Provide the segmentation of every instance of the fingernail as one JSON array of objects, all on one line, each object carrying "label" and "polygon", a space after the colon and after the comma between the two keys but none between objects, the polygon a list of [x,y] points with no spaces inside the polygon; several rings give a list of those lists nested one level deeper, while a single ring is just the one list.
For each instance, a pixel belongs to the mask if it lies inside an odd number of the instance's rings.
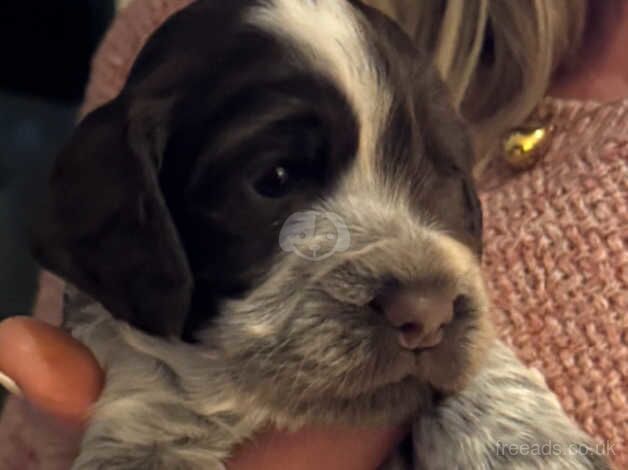
[{"label": "fingernail", "polygon": [[0,386],[2,386],[10,393],[17,396],[22,396],[22,391],[13,380],[1,372],[0,373]]}]

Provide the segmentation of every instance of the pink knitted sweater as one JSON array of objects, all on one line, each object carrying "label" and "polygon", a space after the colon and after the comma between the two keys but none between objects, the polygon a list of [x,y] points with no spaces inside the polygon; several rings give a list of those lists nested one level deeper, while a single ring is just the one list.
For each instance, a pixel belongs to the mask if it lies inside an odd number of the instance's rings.
[{"label": "pink knitted sweater", "polygon": [[549,150],[536,167],[524,173],[513,174],[499,160],[490,168],[481,184],[482,197],[485,214],[485,273],[496,310],[500,333],[525,362],[540,369],[568,412],[586,431],[611,447],[609,452],[619,469],[628,468],[628,100],[605,104],[570,102],[547,99],[538,109],[535,121],[540,120],[556,127]]},{"label": "pink knitted sweater", "polygon": [[[620,469],[628,467],[628,100],[605,104],[558,101],[547,99],[539,108],[537,118],[556,127],[550,148],[542,160],[530,171],[514,174],[498,159],[487,171],[480,185],[485,214],[485,273],[494,302],[501,335],[518,353],[525,362],[540,369],[568,412],[586,431],[607,443],[610,455]],[[135,56],[150,33],[170,14],[192,0],[137,0],[120,14],[97,54],[84,108],[85,113],[114,97],[121,88]]]}]

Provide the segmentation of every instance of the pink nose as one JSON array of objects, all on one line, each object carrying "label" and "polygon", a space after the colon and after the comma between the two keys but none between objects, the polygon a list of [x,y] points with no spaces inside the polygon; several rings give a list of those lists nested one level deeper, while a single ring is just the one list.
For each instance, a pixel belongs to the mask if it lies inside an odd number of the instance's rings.
[{"label": "pink nose", "polygon": [[454,299],[447,295],[431,295],[426,292],[404,287],[399,287],[383,294],[375,301],[388,320],[399,332],[399,343],[404,348],[412,350],[430,348],[439,344],[443,340],[444,327],[454,319]]}]

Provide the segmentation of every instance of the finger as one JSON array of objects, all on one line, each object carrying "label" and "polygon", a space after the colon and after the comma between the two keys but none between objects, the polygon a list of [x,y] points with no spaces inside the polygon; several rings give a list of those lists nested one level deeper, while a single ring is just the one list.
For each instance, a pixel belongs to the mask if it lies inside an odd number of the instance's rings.
[{"label": "finger", "polygon": [[96,401],[102,389],[104,379],[102,371],[92,353],[83,345],[62,330],[33,319],[24,317],[17,317],[0,322],[0,372],[4,373],[15,385],[23,395],[34,407],[51,416],[68,423],[80,425],[88,416],[91,405]]}]

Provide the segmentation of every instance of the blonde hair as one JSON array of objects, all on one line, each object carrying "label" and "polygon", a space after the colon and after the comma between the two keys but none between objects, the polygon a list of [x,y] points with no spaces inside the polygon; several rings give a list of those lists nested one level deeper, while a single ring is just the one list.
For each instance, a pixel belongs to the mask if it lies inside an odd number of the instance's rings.
[{"label": "blonde hair", "polygon": [[471,126],[480,163],[490,156],[500,137],[509,129],[518,125],[527,118],[547,92],[551,79],[557,68],[569,62],[580,43],[584,30],[587,0],[364,0],[368,4],[379,9],[397,21],[419,47],[430,52],[437,67],[449,87],[453,103]]}]

